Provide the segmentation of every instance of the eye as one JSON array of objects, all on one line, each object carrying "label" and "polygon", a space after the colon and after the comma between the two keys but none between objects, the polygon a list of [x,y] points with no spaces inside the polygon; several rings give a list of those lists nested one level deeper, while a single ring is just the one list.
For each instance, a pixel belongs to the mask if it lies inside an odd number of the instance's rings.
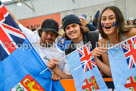
[{"label": "eye", "polygon": [[106,17],[104,17],[103,16],[102,21],[105,21],[106,19]]},{"label": "eye", "polygon": [[115,16],[114,15],[110,15],[109,18],[109,20],[111,20],[115,19]]},{"label": "eye", "polygon": [[113,17],[108,18],[111,20],[112,20],[115,18]]},{"label": "eye", "polygon": [[72,27],[76,27],[77,25],[78,24],[73,24]]},{"label": "eye", "polygon": [[56,36],[56,33],[54,31],[52,34],[51,32],[51,36]]},{"label": "eye", "polygon": [[70,28],[71,27],[66,27],[65,30],[69,30]]}]

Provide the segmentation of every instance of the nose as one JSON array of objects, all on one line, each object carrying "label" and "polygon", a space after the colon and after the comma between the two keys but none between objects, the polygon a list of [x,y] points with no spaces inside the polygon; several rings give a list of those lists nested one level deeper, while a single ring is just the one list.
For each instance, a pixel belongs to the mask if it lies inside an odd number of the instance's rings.
[{"label": "nose", "polygon": [[51,34],[49,34],[51,33],[47,34],[47,38],[51,38]]},{"label": "nose", "polygon": [[69,31],[72,32],[74,28],[72,27],[70,27]]},{"label": "nose", "polygon": [[105,22],[107,24],[112,23],[112,20],[108,19],[106,19]]},{"label": "nose", "polygon": [[107,19],[106,18],[105,23],[110,23],[110,21],[111,20]]}]

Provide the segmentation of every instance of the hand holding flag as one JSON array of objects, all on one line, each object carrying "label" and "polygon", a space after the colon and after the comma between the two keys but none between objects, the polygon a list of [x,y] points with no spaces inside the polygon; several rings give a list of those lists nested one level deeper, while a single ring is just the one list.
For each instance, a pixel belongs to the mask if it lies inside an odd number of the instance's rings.
[{"label": "hand holding flag", "polygon": [[61,65],[57,62],[59,62],[59,60],[55,58],[53,58],[48,62],[47,66],[48,68],[53,69],[58,65]]},{"label": "hand holding flag", "polygon": [[98,57],[102,55],[103,54],[107,53],[108,48],[103,48],[97,47],[93,50],[92,51],[92,56],[94,57]]}]

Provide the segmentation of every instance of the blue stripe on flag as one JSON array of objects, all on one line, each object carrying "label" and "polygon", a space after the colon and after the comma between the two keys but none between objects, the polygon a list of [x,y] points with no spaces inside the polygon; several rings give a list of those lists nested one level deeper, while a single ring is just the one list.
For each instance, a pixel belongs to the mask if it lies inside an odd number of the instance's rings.
[{"label": "blue stripe on flag", "polygon": [[1,61],[7,57],[8,56],[7,52],[3,49],[4,46],[0,44],[0,61]]}]

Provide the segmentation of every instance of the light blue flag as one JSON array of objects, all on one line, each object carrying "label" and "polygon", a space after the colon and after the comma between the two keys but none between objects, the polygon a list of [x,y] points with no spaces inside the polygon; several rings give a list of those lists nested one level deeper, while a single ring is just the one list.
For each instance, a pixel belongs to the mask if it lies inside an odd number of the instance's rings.
[{"label": "light blue flag", "polygon": [[107,87],[101,75],[93,58],[92,57],[91,49],[91,45],[88,43],[78,50],[75,51],[69,54],[66,58],[69,67],[72,75],[74,79],[75,85],[77,91],[108,91]]},{"label": "light blue flag", "polygon": [[126,40],[122,42],[121,43],[114,46],[108,50],[108,52],[110,63],[111,70],[114,83],[115,87],[115,90],[118,91],[136,91],[136,38],[134,37],[131,38]]}]

